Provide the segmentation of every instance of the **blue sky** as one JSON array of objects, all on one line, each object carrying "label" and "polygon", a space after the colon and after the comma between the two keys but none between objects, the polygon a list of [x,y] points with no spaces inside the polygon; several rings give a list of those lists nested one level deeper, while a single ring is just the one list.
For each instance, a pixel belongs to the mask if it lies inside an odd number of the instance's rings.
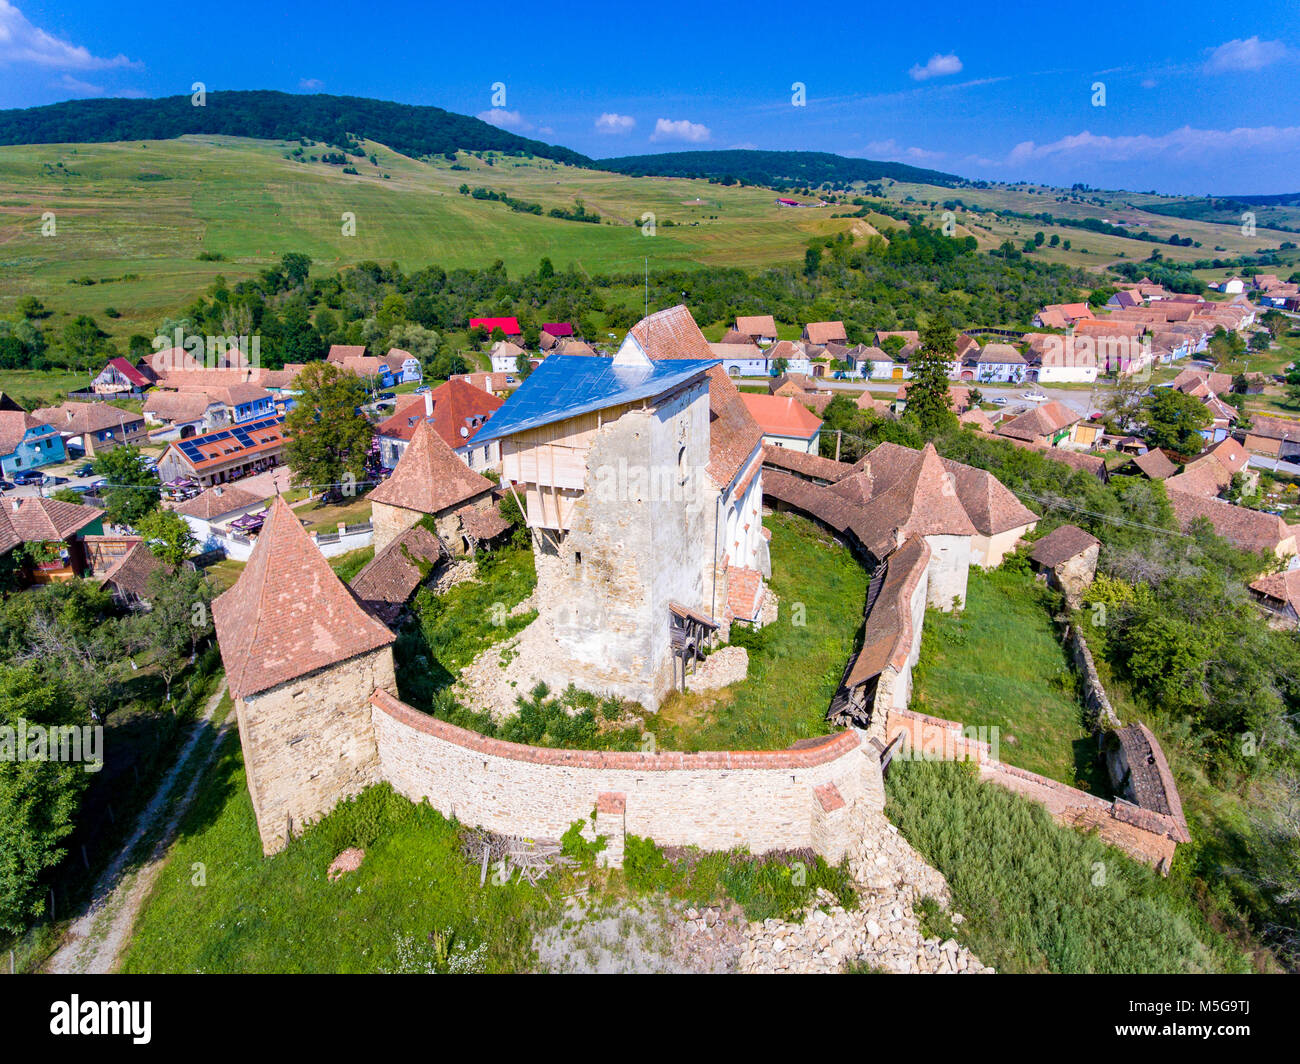
[{"label": "blue sky", "polygon": [[[199,80],[210,90],[263,88],[370,96],[476,114],[514,131],[599,157],[696,148],[806,149],[909,162],[972,177],[1214,194],[1300,192],[1300,4],[1293,0],[1122,5],[962,4],[844,5],[661,3],[634,11],[607,3],[430,5],[354,2],[181,4],[156,0],[0,0],[0,109],[95,96],[162,96],[186,93]],[[495,83],[505,85],[504,106],[492,105]],[[795,82],[805,86],[805,105],[794,105]],[[1098,83],[1104,84],[1104,106],[1094,106]]]}]

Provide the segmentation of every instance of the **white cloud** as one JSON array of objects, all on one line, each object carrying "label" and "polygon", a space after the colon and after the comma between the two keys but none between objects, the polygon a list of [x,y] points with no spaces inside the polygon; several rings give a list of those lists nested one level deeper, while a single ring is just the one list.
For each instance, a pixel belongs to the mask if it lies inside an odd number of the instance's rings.
[{"label": "white cloud", "polygon": [[660,118],[656,121],[655,129],[650,137],[650,141],[681,141],[693,143],[701,143],[710,140],[711,132],[707,126],[684,120],[671,120]]},{"label": "white cloud", "polygon": [[319,92],[324,89],[325,84],[322,80],[315,78],[301,78],[298,85],[300,90],[311,92]]},{"label": "white cloud", "polygon": [[83,97],[96,96],[102,95],[105,90],[102,86],[83,81],[65,73],[61,77],[58,83],[61,88],[78,94]]},{"label": "white cloud", "polygon": [[503,108],[494,108],[477,113],[477,117],[481,120],[501,128],[516,132],[532,132],[536,127],[521,115],[520,111],[510,111]]},{"label": "white cloud", "polygon": [[929,150],[914,146],[902,146],[893,138],[881,141],[874,141],[865,145],[862,154],[866,157],[885,160],[918,162],[936,160],[944,156],[943,152]]},{"label": "white cloud", "polygon": [[1280,127],[1272,126],[1240,127],[1229,130],[1201,129],[1185,126],[1162,135],[1097,136],[1087,131],[1044,144],[1026,141],[1016,146],[1003,161],[1003,165],[1014,166],[1033,160],[1056,158],[1080,158],[1095,161],[1121,162],[1170,156],[1194,157],[1213,152],[1272,151],[1291,151],[1300,149],[1300,126]]},{"label": "white cloud", "polygon": [[36,27],[14,6],[6,0],[0,0],[0,64],[25,64],[63,70],[92,70],[123,67],[138,68],[143,65],[120,54],[112,58],[95,56],[86,48],[58,38]]},{"label": "white cloud", "polygon": [[963,68],[963,64],[957,55],[953,54],[944,55],[936,53],[923,65],[913,65],[909,71],[910,78],[921,81],[936,77],[952,75],[960,72]]},{"label": "white cloud", "polygon": [[607,112],[600,115],[594,122],[596,132],[604,134],[625,134],[630,132],[636,125],[635,119],[631,116]]},{"label": "white cloud", "polygon": [[1203,69],[1209,73],[1223,73],[1259,70],[1286,57],[1288,48],[1280,41],[1262,41],[1257,35],[1246,39],[1234,39],[1219,46],[1211,51]]}]

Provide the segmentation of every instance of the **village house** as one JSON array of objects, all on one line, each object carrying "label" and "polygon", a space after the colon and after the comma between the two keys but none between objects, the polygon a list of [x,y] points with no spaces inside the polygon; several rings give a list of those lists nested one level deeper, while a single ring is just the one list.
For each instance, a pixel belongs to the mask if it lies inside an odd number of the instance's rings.
[{"label": "village house", "polygon": [[[372,505],[373,544],[377,556],[399,535],[430,517],[437,535],[454,555],[472,554],[481,540],[494,538],[507,527],[494,505],[494,483],[468,468],[430,422],[420,418],[392,475],[370,491],[368,498]],[[482,516],[474,511],[493,511]]]},{"label": "village house", "polygon": [[147,425],[161,427],[149,434],[154,441],[187,438],[224,427],[229,424],[228,408],[203,390],[168,391],[155,389],[146,396],[143,406],[143,412]]},{"label": "village house", "polygon": [[1142,475],[1151,480],[1167,480],[1175,475],[1178,471],[1178,467],[1160,448],[1152,448],[1139,455],[1134,456],[1131,461],[1131,465]]},{"label": "village house", "polygon": [[1085,301],[1067,304],[1049,304],[1036,314],[1032,322],[1036,327],[1058,329],[1066,329],[1081,320],[1096,318],[1092,309]]},{"label": "village house", "polygon": [[991,342],[984,345],[974,357],[968,356],[960,371],[960,380],[973,380],[983,383],[1019,383],[1025,380],[1029,369],[1027,359],[1013,346],[1007,343]]},{"label": "village house", "polygon": [[[502,340],[493,344],[489,352],[489,358],[493,373],[501,373],[513,375],[519,375],[519,366],[521,357],[526,358],[526,353],[522,347],[512,341]],[[528,359],[529,365],[534,367],[539,363],[539,359]],[[555,346],[562,342],[557,340]]]},{"label": "village house", "polygon": [[1288,560],[1297,554],[1296,530],[1276,515],[1235,505],[1203,493],[1177,489],[1172,483],[1179,478],[1171,478],[1166,484],[1169,501],[1180,526],[1186,531],[1201,519],[1208,521],[1214,532],[1242,550],[1262,553]]},{"label": "village house", "polygon": [[1300,569],[1291,569],[1284,572],[1266,574],[1253,581],[1249,586],[1250,590],[1268,616],[1270,625],[1279,628],[1300,628]]},{"label": "village house", "polygon": [[712,343],[708,345],[712,355],[721,361],[725,372],[731,377],[766,377],[769,373],[770,363],[767,356],[752,341],[743,344],[731,343]]},{"label": "village house", "polygon": [[373,387],[391,387],[397,384],[421,380],[420,361],[406,351],[394,348],[384,357],[366,356],[365,347],[360,345],[331,345],[326,360],[360,377]]},{"label": "village house", "polygon": [[[1096,426],[1083,423],[1083,416],[1059,401],[1053,400],[1036,406],[999,424],[996,430],[998,435],[1010,437],[1037,445],[1055,447],[1067,443],[1075,443],[1090,446],[1095,440]],[[1087,438],[1076,438],[1077,433]]]},{"label": "village house", "polygon": [[59,406],[35,409],[32,414],[35,419],[53,427],[62,437],[66,448],[80,448],[85,457],[90,458],[121,445],[139,446],[147,441],[147,429],[144,417],[105,402],[65,402]]},{"label": "village house", "polygon": [[472,372],[453,376],[451,379],[465,382],[476,388],[502,399],[506,398],[518,383],[513,373],[497,372]]},{"label": "village house", "polygon": [[66,582],[79,576],[89,568],[83,537],[103,534],[103,510],[50,498],[14,497],[0,501],[0,554],[17,567],[19,578],[26,584]]},{"label": "village house", "polygon": [[777,339],[777,328],[773,315],[756,315],[752,316],[737,316],[734,331],[748,337],[751,343],[765,346],[775,343]]},{"label": "village house", "polygon": [[560,342],[574,337],[575,331],[572,323],[543,323],[539,331],[539,347],[544,352],[548,352]]},{"label": "village house", "polygon": [[462,380],[453,379],[405,403],[375,428],[375,436],[379,443],[381,463],[388,468],[395,468],[414,434],[416,425],[423,421],[431,425],[448,446],[472,469],[479,473],[499,467],[499,448],[497,444],[476,445],[475,437],[491,415],[502,406],[503,400]]},{"label": "village house", "polygon": [[1096,346],[1091,337],[1035,333],[1026,335],[1027,354],[1031,367],[1029,379],[1044,383],[1093,383],[1097,377]]},{"label": "village house", "polygon": [[806,407],[797,397],[789,396],[741,393],[741,399],[762,431],[764,443],[814,454],[819,453],[822,421]]},{"label": "village house", "polygon": [[153,375],[138,367],[131,364],[129,360],[119,356],[110,360],[91,383],[91,390],[98,395],[114,397],[131,397],[140,395],[155,383]]},{"label": "village house", "polygon": [[66,460],[66,452],[62,436],[54,427],[21,410],[0,409],[0,471],[6,476]]},{"label": "village house", "polygon": [[285,447],[284,418],[278,415],[170,442],[158,463],[158,473],[164,483],[189,479],[204,489],[280,465]]},{"label": "village house", "polygon": [[108,570],[96,578],[100,587],[110,593],[117,604],[124,609],[148,609],[150,605],[150,581],[156,572],[170,572],[171,568],[159,559],[142,539],[138,538]]},{"label": "village house", "polygon": [[188,525],[195,538],[197,550],[201,553],[226,549],[224,538],[228,534],[230,522],[263,509],[268,505],[268,497],[257,494],[236,484],[219,484],[177,504],[172,508]]},{"label": "village house", "polygon": [[824,321],[806,324],[801,335],[801,340],[808,344],[823,346],[829,343],[848,344],[846,329],[841,321]]},{"label": "village house", "polygon": [[499,316],[497,317],[478,317],[469,319],[469,326],[470,330],[482,328],[490,338],[495,331],[500,330],[506,340],[522,337],[522,330],[515,316]]},{"label": "village house", "polygon": [[778,342],[768,349],[767,356],[771,374],[799,374],[811,376],[813,371],[813,363],[803,343],[782,340]]},{"label": "village house", "polygon": [[1035,542],[1030,552],[1031,564],[1045,575],[1048,585],[1062,592],[1070,609],[1078,609],[1094,579],[1100,552],[1101,541],[1077,526],[1065,523]]},{"label": "village house", "polygon": [[1263,415],[1253,415],[1249,429],[1245,430],[1243,443],[1247,451],[1255,454],[1277,458],[1283,461],[1296,462],[1300,455],[1300,422]]}]

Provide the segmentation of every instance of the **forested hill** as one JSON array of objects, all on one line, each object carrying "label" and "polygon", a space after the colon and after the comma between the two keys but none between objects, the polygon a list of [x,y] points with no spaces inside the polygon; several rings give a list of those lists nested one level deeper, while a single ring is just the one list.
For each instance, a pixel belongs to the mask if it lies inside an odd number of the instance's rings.
[{"label": "forested hill", "polygon": [[590,159],[573,151],[516,135],[478,119],[433,107],[346,96],[293,94],[258,90],[207,92],[204,106],[193,106],[190,95],[140,100],[118,99],[79,100],[32,108],[0,111],[0,144],[100,142],[170,139],[187,134],[215,134],[277,140],[305,138],[343,146],[350,135],[379,142],[401,153],[417,157],[459,150],[522,152],[574,165],[591,166]]},{"label": "forested hill", "polygon": [[795,186],[816,187],[826,182],[836,185],[889,178],[899,181],[946,186],[963,185],[964,179],[954,175],[899,163],[853,158],[823,152],[738,150],[690,151],[601,159],[596,165],[603,169],[634,176],[656,176],[706,178],[778,188]]}]

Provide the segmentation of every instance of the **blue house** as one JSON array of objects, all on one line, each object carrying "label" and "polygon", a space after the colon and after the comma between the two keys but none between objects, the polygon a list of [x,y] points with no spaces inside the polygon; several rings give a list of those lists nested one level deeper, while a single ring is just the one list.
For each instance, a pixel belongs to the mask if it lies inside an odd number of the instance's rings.
[{"label": "blue house", "polygon": [[20,410],[0,410],[0,469],[6,477],[21,471],[67,460],[67,455],[61,434],[52,426],[38,421],[30,414]]}]

